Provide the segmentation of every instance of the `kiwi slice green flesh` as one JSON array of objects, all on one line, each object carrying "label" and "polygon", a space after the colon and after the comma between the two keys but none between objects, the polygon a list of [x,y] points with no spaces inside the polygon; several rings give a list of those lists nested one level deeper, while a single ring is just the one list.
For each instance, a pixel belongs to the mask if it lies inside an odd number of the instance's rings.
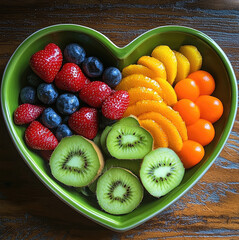
[{"label": "kiwi slice green flesh", "polygon": [[142,183],[145,188],[152,196],[159,197],[163,196],[179,185],[184,175],[185,170],[181,161],[177,155],[174,151],[168,148],[158,148],[145,156],[141,165],[140,172],[140,176]]},{"label": "kiwi slice green flesh", "polygon": [[93,141],[100,149],[101,145],[100,140],[101,134],[99,131],[93,140]]},{"label": "kiwi slice green flesh", "polygon": [[103,157],[98,147],[92,141],[88,140],[81,136],[76,135],[72,136],[63,138],[53,152],[50,159],[50,167],[52,175],[59,181],[64,184],[70,186],[77,187],[81,187],[89,185],[92,182],[99,176],[104,166]]},{"label": "kiwi slice green flesh", "polygon": [[143,128],[135,126],[129,126],[118,124],[120,125],[115,125],[108,134],[106,140],[106,145],[109,152],[112,156],[118,159],[141,159],[148,153],[152,150],[153,143],[153,139],[150,133]]},{"label": "kiwi slice green flesh", "polygon": [[99,204],[106,212],[117,215],[126,214],[132,211],[139,205],[142,200],[143,196],[143,188],[138,178],[128,170],[121,168],[112,168],[107,171],[98,179],[97,183],[96,196]]},{"label": "kiwi slice green flesh", "polygon": [[134,115],[130,115],[130,116],[120,119],[119,121],[114,124],[114,126],[119,124],[123,125],[132,126],[140,126],[140,125],[137,119]]},{"label": "kiwi slice green flesh", "polygon": [[106,139],[108,134],[112,128],[112,126],[107,126],[103,131],[100,137],[100,143],[102,151],[108,156],[110,155],[107,149],[106,144]]}]

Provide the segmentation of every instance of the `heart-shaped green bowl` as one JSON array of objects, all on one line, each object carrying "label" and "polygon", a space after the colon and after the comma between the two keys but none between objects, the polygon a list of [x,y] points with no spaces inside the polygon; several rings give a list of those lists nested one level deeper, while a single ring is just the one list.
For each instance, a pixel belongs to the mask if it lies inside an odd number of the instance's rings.
[{"label": "heart-shaped green bowl", "polygon": [[[3,114],[10,134],[21,156],[32,170],[47,187],[61,199],[70,206],[87,217],[100,224],[113,230],[120,231],[128,230],[141,224],[159,213],[179,198],[197,182],[210,167],[222,149],[228,137],[235,118],[237,107],[237,90],[236,79],[231,64],[222,49],[210,38],[206,35],[196,30],[180,26],[170,26],[158,27],[143,34],[126,46],[122,48],[118,47],[102,34],[92,29],[77,25],[63,24],[48,27],[40,30],[28,37],[16,50],[9,61],[4,73],[2,81],[1,94],[1,99]],[[15,125],[13,121],[13,114],[19,103],[19,94],[20,90],[26,83],[26,75],[29,68],[29,60],[32,54],[42,49],[50,42],[54,42],[63,49],[68,43],[77,42],[85,48],[88,56],[92,55],[97,56],[103,61],[105,65],[115,65],[122,69],[126,65],[136,62],[139,57],[143,55],[149,55],[156,46],[162,44],[170,46],[173,49],[178,50],[181,45],[190,44],[195,45],[199,50],[203,57],[203,64],[202,69],[208,71],[214,76],[216,83],[216,89],[213,95],[217,97],[223,102],[224,108],[224,113],[220,120],[214,124],[216,132],[215,138],[206,148],[206,153],[204,158],[198,165],[187,171],[180,185],[165,196],[159,199],[153,198],[145,198],[139,207],[132,212],[128,214],[120,216],[113,216],[101,210],[95,199],[85,197],[77,192],[73,189],[62,185],[53,178],[46,163],[38,154],[27,147],[24,141],[24,133],[25,127]]]}]

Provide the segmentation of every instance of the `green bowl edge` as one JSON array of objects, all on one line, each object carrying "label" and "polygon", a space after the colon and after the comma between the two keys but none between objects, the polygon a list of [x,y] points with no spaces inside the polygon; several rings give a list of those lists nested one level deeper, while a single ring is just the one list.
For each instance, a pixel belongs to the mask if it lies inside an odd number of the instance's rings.
[{"label": "green bowl edge", "polygon": [[[226,55],[216,42],[202,32],[191,28],[180,26],[164,26],[155,28],[144,33],[135,39],[130,43],[124,47],[121,48],[116,46],[115,44],[102,34],[95,30],[87,27],[71,24],[58,24],[41,29],[31,35],[20,44],[11,57],[5,69],[2,80],[1,93],[1,105],[5,122],[11,137],[17,149],[24,160],[43,183],[57,196],[61,198],[64,202],[83,214],[83,215],[112,230],[119,231],[125,231],[133,228],[141,224],[159,213],[176,201],[190,189],[205,173],[213,163],[224,146],[232,128],[236,116],[237,108],[237,99],[238,93],[235,74],[231,65]],[[66,30],[79,31],[93,36],[102,42],[114,55],[120,59],[125,57],[136,49],[140,42],[154,34],[164,32],[175,31],[179,31],[195,35],[203,40],[215,50],[222,60],[229,76],[232,93],[231,97],[232,105],[226,126],[216,148],[207,161],[190,179],[181,189],[181,193],[169,203],[165,203],[164,207],[155,212],[152,208],[149,215],[145,218],[130,225],[125,226],[124,222],[120,227],[118,222],[108,218],[103,219],[96,214],[91,213],[81,206],[80,207],[71,199],[65,199],[66,197],[60,190],[57,186],[53,185],[41,170],[31,161],[27,161],[31,157],[26,153],[24,152],[22,147],[17,144],[17,137],[13,132],[10,113],[7,110],[7,106],[4,105],[4,92],[5,87],[4,80],[5,76],[11,65],[14,61],[14,58],[27,43],[33,41],[39,37],[39,36],[61,30],[62,31]]]}]

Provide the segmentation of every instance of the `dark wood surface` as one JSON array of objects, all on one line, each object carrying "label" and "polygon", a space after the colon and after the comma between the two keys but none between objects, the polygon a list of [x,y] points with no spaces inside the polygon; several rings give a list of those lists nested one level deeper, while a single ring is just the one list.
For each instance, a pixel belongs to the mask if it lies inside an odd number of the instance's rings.
[{"label": "dark wood surface", "polygon": [[[40,182],[23,161],[12,143],[1,115],[0,122],[0,239],[23,239],[32,240],[59,239],[63,240],[78,239],[110,239],[114,240],[133,239],[220,239],[239,239],[239,119],[238,115],[233,129],[224,149],[211,168],[195,186],[183,197],[167,209],[149,221],[134,229],[124,233],[115,233],[100,226],[79,214],[67,206],[56,197]],[[225,52],[233,65],[238,80],[239,76],[239,0],[216,0],[149,1],[91,1],[83,1],[71,0],[63,2],[57,1],[26,1],[0,1],[0,74],[2,75],[5,67],[11,55],[20,43],[29,35],[40,28],[59,23],[73,23],[91,27],[103,33],[119,46],[124,46],[140,34],[152,28],[164,25],[182,25],[195,28],[207,34],[217,42]]]}]

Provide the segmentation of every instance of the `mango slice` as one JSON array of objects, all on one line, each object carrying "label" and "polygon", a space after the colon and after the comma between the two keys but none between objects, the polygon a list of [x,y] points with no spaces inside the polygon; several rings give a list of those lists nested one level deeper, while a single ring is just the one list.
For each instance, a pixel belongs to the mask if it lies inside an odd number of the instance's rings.
[{"label": "mango slice", "polygon": [[183,143],[182,139],[177,129],[173,123],[165,117],[159,113],[155,112],[147,112],[149,113],[145,113],[138,116],[138,119],[141,120],[150,119],[156,122],[163,130],[166,134],[167,135],[169,148],[170,148],[176,152],[180,151],[182,149]]},{"label": "mango slice", "polygon": [[202,57],[200,53],[196,47],[191,45],[185,45],[180,47],[179,52],[183,54],[188,60],[190,63],[190,73],[194,72],[200,69],[201,69],[202,63]]},{"label": "mango slice", "polygon": [[171,107],[167,106],[161,102],[157,101],[149,100],[141,100],[143,101],[139,101],[132,105],[127,108],[125,112],[123,117],[126,117],[132,114],[133,115],[138,116],[141,114],[149,112],[157,112],[167,118],[174,124],[182,138],[183,142],[184,141],[188,139],[187,133],[187,129],[185,123],[182,119],[179,113],[173,110]]},{"label": "mango slice", "polygon": [[128,90],[129,95],[130,99],[130,101],[129,105],[135,104],[136,102],[144,99],[147,100],[153,100],[162,102],[163,100],[161,96],[155,91],[149,88],[141,87],[135,87],[137,88],[132,88]]},{"label": "mango slice", "polygon": [[141,74],[132,74],[122,79],[120,83],[117,85],[116,90],[129,90],[130,88],[139,87],[144,87],[152,89],[157,92],[161,97],[162,93],[162,89],[158,83],[156,81]]},{"label": "mango slice", "polygon": [[177,101],[177,97],[176,93],[174,89],[170,83],[161,78],[154,78],[155,81],[157,81],[162,89],[162,94],[161,96],[166,104],[170,106],[173,106]]},{"label": "mango slice", "polygon": [[180,80],[185,79],[188,75],[190,71],[190,63],[188,59],[181,53],[176,51],[173,51],[175,54],[177,61],[177,74],[175,79],[175,83],[179,82]]},{"label": "mango slice", "polygon": [[133,74],[141,74],[146,76],[150,78],[156,77],[155,73],[150,69],[145,66],[136,64],[132,64],[128,66],[124,68],[123,68],[122,72],[122,76],[123,78]]},{"label": "mango slice", "polygon": [[148,56],[142,56],[138,61],[137,63],[142,65],[152,70],[154,73],[155,74],[154,77],[159,77],[165,79],[166,79],[166,71],[164,66],[162,62],[161,63],[158,59]]},{"label": "mango slice", "polygon": [[139,121],[140,125],[148,131],[152,136],[154,140],[154,149],[161,147],[168,147],[168,139],[166,134],[163,130],[155,121],[146,119],[147,120],[143,120]]},{"label": "mango slice", "polygon": [[172,85],[176,77],[177,73],[177,61],[176,57],[174,53],[168,46],[164,45],[160,45],[154,49],[151,55],[155,58],[162,62],[165,67],[167,75],[167,81]]}]

